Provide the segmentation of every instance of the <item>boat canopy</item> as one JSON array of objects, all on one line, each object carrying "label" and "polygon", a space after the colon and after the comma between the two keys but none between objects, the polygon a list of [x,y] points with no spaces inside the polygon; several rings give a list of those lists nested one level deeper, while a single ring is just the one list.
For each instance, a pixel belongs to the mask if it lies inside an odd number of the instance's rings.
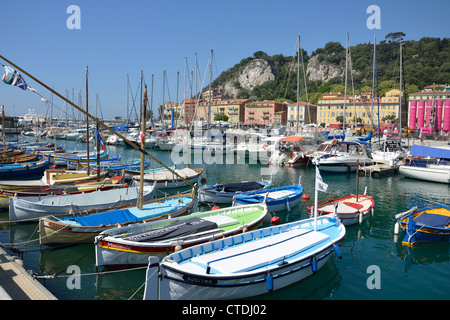
[{"label": "boat canopy", "polygon": [[301,136],[289,136],[280,140],[278,141],[281,142],[300,142],[305,137]]},{"label": "boat canopy", "polygon": [[450,149],[446,148],[431,147],[423,146],[418,145],[414,144],[410,152],[411,157],[412,156],[427,157],[439,158],[450,159]]}]

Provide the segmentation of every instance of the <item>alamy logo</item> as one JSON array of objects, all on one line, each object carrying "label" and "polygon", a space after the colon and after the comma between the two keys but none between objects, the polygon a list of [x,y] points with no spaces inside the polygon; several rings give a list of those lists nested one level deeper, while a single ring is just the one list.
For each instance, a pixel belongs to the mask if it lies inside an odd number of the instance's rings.
[{"label": "alamy logo", "polygon": [[381,289],[381,271],[379,266],[374,265],[370,265],[367,269],[367,274],[371,274],[368,278],[366,282],[367,288],[371,290],[376,289]]},{"label": "alamy logo", "polygon": [[374,29],[381,29],[381,11],[379,6],[375,5],[371,5],[367,8],[366,12],[367,14],[371,14],[367,20],[366,23],[367,28],[371,30]]},{"label": "alamy logo", "polygon": [[79,6],[75,5],[71,5],[67,7],[66,13],[71,14],[67,19],[66,24],[67,28],[72,30],[73,29],[81,29],[81,11]]}]

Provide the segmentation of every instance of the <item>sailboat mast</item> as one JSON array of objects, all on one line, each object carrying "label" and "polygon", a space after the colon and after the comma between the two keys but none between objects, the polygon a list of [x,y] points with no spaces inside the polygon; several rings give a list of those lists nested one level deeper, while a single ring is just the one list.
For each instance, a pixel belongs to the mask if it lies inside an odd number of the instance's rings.
[{"label": "sailboat mast", "polygon": [[400,85],[399,104],[399,139],[401,139],[402,127],[402,44],[400,41]]},{"label": "sailboat mast", "polygon": [[[86,115],[86,129],[87,149],[87,168],[88,176],[90,173],[90,158],[89,151],[90,153],[89,146],[89,120],[88,113],[89,115],[88,106],[88,66],[86,66]],[[100,170],[100,168],[97,169]]]},{"label": "sailboat mast", "polygon": [[374,36],[374,40],[373,59],[373,75],[372,84],[372,88],[371,101],[372,99],[371,106],[371,124],[370,122],[371,128],[371,132],[373,129],[373,124],[374,106],[374,96],[375,78],[375,65],[376,53],[375,55],[376,49],[376,36]]},{"label": "sailboat mast", "polygon": [[296,117],[296,131],[298,135],[299,129],[299,91],[300,73],[300,38],[299,34],[297,38],[298,42],[298,46],[297,61],[297,98]]},{"label": "sailboat mast", "polygon": [[212,90],[211,86],[212,78],[212,68],[213,54],[213,50],[211,50],[210,70],[210,74],[209,89],[209,97],[208,110],[207,125],[207,129],[211,128],[210,127],[211,106],[212,102]]},{"label": "sailboat mast", "polygon": [[129,125],[129,76],[127,73],[127,125]]},{"label": "sailboat mast", "polygon": [[[141,150],[145,150],[145,138],[146,120],[146,116],[147,94],[147,87],[145,84],[144,95],[144,100],[142,104],[142,131],[143,135],[141,135]],[[145,155],[142,151],[141,153],[140,164],[140,176],[139,195],[138,206],[139,210],[143,210],[143,187],[144,183],[143,181],[144,171],[144,167]]]},{"label": "sailboat mast", "polygon": [[346,57],[345,76],[345,87],[344,102],[343,121],[343,130],[345,133],[345,120],[347,105],[346,107],[347,101],[347,88],[348,62],[348,50],[349,36],[347,32],[346,43]]},{"label": "sailboat mast", "polygon": [[380,124],[380,111],[379,96],[378,79],[378,73],[377,62],[377,58],[376,49],[374,54],[375,58],[376,79],[377,93],[377,110],[378,117],[377,115],[378,135],[378,141],[380,145],[380,129],[381,131]]}]

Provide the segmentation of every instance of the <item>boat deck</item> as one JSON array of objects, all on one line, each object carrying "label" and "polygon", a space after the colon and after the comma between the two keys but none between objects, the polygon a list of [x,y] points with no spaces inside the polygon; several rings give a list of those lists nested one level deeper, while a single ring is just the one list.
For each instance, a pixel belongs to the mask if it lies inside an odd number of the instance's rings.
[{"label": "boat deck", "polygon": [[[271,265],[277,264],[298,254],[302,253],[327,240],[331,237],[323,233],[306,229],[297,229],[287,232],[281,233],[254,241],[246,242],[246,246],[236,245],[209,253],[196,256],[179,264],[183,264],[183,269],[188,272],[196,270],[196,272],[205,273],[210,267],[209,274],[227,274],[245,272],[265,268]],[[203,246],[207,248],[207,244]]]}]

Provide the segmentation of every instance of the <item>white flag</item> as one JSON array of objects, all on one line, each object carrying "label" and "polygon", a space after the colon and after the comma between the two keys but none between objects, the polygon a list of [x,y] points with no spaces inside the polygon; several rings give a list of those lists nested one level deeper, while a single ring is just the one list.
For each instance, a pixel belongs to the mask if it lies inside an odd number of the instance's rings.
[{"label": "white flag", "polygon": [[319,191],[326,192],[328,187],[329,186],[325,183],[323,181],[319,171],[318,166],[316,166],[316,189]]}]

